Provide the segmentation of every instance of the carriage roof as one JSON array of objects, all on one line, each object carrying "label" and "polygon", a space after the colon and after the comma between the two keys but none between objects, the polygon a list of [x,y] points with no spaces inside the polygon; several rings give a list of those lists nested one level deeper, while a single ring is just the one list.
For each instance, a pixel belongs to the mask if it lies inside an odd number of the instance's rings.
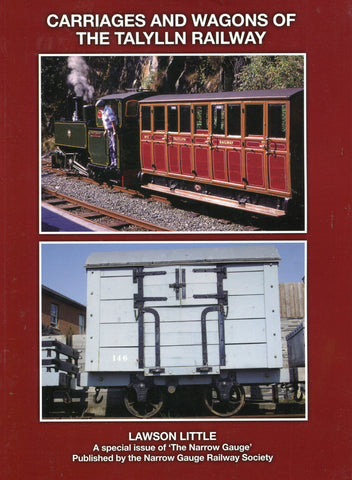
[{"label": "carriage roof", "polygon": [[206,101],[243,100],[284,100],[288,99],[304,91],[302,88],[288,88],[286,89],[258,90],[238,91],[207,93],[173,94],[159,95],[148,97],[140,101],[140,103],[157,103],[180,102]]}]

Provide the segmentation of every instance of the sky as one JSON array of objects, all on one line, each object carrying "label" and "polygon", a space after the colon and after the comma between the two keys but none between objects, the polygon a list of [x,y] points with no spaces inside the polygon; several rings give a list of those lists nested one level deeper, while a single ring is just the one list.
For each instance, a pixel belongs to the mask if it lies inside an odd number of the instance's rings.
[{"label": "sky", "polygon": [[257,243],[272,245],[276,247],[282,260],[279,265],[279,283],[301,282],[305,274],[305,242],[249,242],[245,243],[235,242],[212,242],[207,241],[203,242],[102,242],[59,242],[41,242],[41,284],[58,292],[86,306],[86,273],[84,265],[89,255],[96,252],[106,252],[140,250],[211,247],[218,248],[222,246],[232,246],[253,245]]}]

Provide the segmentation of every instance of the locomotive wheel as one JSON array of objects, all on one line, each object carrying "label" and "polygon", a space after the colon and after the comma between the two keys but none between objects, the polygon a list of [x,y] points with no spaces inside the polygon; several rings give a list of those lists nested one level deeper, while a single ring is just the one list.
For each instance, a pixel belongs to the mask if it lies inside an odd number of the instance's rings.
[{"label": "locomotive wheel", "polygon": [[158,413],[161,409],[163,405],[163,396],[161,390],[157,388],[151,388],[148,390],[146,402],[140,402],[137,400],[137,396],[136,392],[134,388],[130,388],[125,392],[124,399],[124,403],[127,410],[133,415],[139,418],[148,418],[152,417]]},{"label": "locomotive wheel", "polygon": [[204,394],[204,398],[205,404],[211,413],[221,417],[229,417],[234,415],[241,410],[244,405],[245,401],[245,393],[243,387],[240,385],[234,384],[231,388],[229,398],[226,400],[221,400],[219,392],[217,388],[213,386],[206,387]]}]

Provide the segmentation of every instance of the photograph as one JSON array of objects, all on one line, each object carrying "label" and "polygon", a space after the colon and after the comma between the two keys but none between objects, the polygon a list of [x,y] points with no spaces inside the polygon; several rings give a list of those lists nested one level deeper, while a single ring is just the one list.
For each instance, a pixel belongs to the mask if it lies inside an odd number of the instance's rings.
[{"label": "photograph", "polygon": [[270,55],[148,56],[41,56],[39,68],[41,99],[41,232],[86,232],[105,233],[138,231],[195,232],[226,232],[305,231],[305,55]]},{"label": "photograph", "polygon": [[306,344],[305,283],[306,247],[304,242],[260,243],[144,243],[54,243],[41,243],[41,310],[42,420],[126,420],[135,418],[163,420],[180,419],[249,419],[268,420],[306,419]]}]

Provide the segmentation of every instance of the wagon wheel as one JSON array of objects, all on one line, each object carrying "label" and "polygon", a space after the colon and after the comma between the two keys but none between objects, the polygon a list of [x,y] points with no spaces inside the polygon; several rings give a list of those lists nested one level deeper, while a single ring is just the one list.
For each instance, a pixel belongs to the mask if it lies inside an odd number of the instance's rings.
[{"label": "wagon wheel", "polygon": [[149,418],[154,416],[159,412],[163,405],[163,396],[161,390],[157,388],[152,388],[148,389],[146,402],[141,402],[137,400],[137,396],[136,392],[134,388],[130,388],[125,391],[124,397],[124,403],[127,410],[133,415],[139,418]]},{"label": "wagon wheel", "polygon": [[209,411],[218,416],[223,417],[229,417],[237,413],[243,406],[245,402],[245,393],[243,387],[240,385],[234,384],[231,388],[229,398],[225,400],[221,400],[219,392],[217,388],[213,386],[206,387],[204,394],[204,398],[205,404],[209,410]]}]

